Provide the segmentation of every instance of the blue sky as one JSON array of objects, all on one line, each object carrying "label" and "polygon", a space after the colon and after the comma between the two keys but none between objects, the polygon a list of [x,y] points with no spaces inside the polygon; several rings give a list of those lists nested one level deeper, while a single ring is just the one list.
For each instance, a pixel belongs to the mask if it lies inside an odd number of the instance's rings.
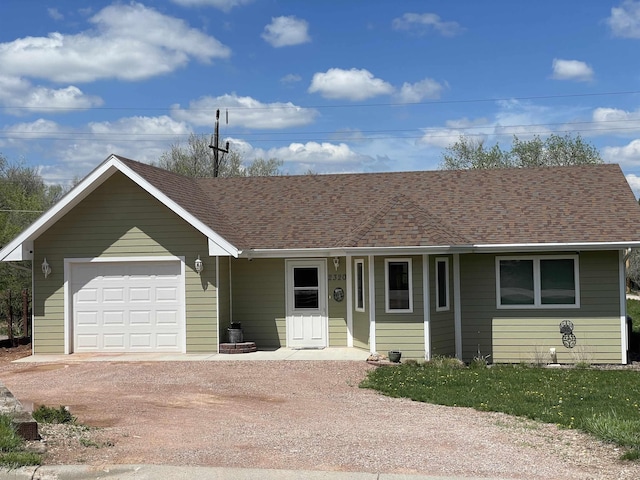
[{"label": "blue sky", "polygon": [[0,152],[12,160],[38,167],[47,182],[66,183],[91,171],[111,153],[150,163],[175,143],[184,142],[191,132],[212,134],[216,108],[222,109],[220,133],[247,160],[276,157],[284,161],[283,171],[288,174],[411,170],[438,169],[444,148],[464,134],[508,147],[514,134],[522,138],[553,133],[578,133],[599,148],[605,161],[619,163],[637,194],[640,188],[640,0],[595,0],[518,2],[510,0],[404,1],[174,0],[119,1],[33,0],[3,0],[0,6]]}]

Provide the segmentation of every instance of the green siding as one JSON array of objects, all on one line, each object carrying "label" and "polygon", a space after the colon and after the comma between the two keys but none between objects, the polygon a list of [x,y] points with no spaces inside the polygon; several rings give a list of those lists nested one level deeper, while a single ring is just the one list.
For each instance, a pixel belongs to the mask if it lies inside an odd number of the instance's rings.
[{"label": "green siding", "polygon": [[[462,355],[464,360],[471,360],[479,351],[483,355],[492,355],[491,360],[498,361],[494,355],[494,325],[498,325],[498,331],[504,323],[495,321],[504,318],[514,322],[518,319],[524,323],[533,318],[537,321],[547,318],[555,322],[556,319],[596,319],[620,316],[620,302],[618,260],[618,251],[606,251],[602,252],[580,252],[579,257],[580,289],[580,308],[572,309],[496,309],[496,281],[495,254],[470,254],[460,255],[461,303],[463,350]],[[555,329],[550,330],[545,345],[557,342],[559,328],[556,322]],[[601,342],[596,338],[590,338],[588,347],[599,351]],[[618,320],[617,326],[608,325],[607,329],[618,330],[619,336],[620,325]],[[531,351],[535,350],[536,346],[532,340]],[[621,357],[619,353],[615,362],[619,363]]]},{"label": "green siding", "polygon": [[[130,257],[137,256],[184,256],[186,264],[185,290],[186,296],[186,348],[188,353],[215,352],[218,344],[216,311],[217,293],[215,259],[208,257],[207,239],[188,224],[122,174],[116,173],[37,239],[34,246],[36,266],[41,264],[45,256],[53,272],[46,280],[40,275],[34,276],[34,353],[64,353],[64,294],[64,258]],[[193,265],[198,254],[204,260],[205,269],[200,277],[193,269]]]},{"label": "green siding", "polygon": [[[251,261],[244,259],[233,259],[231,264],[232,292],[232,314],[234,322],[241,322],[244,333],[244,338],[248,341],[254,341],[259,349],[279,348],[286,346],[285,259],[255,259]],[[226,334],[222,336],[223,341],[227,341]]]},{"label": "green siding", "polygon": [[493,320],[493,361],[499,363],[518,363],[522,362],[543,363],[551,363],[550,348],[555,348],[558,363],[575,363],[579,362],[600,363],[621,363],[621,331],[620,318],[610,317],[571,318],[574,325],[573,333],[576,338],[576,344],[572,349],[564,346],[558,325],[567,317],[549,318],[529,317],[531,318],[497,318]]},{"label": "green siding", "polygon": [[[455,356],[455,339],[453,283],[453,256],[439,255],[437,256],[429,256],[429,275],[430,283],[429,288],[430,294],[430,322],[431,344],[431,355],[449,356],[451,357]],[[449,310],[437,312],[436,309],[437,300],[436,295],[436,283],[437,279],[436,275],[435,266],[436,258],[449,258]]]},{"label": "green siding", "polygon": [[[369,304],[369,293],[368,258],[356,257],[351,261],[354,261],[352,270],[354,278],[353,295],[353,310],[352,314],[353,318],[353,345],[359,348],[370,349],[369,336],[370,331]],[[355,260],[359,260],[363,259],[364,280],[363,284],[364,292],[364,312],[355,311],[356,300],[355,302]]]},{"label": "green siding", "polygon": [[385,313],[385,258],[395,258],[393,257],[375,257],[376,313],[376,350],[380,353],[385,354],[390,350],[401,350],[403,359],[424,359],[425,348],[424,343],[424,322],[423,317],[424,309],[422,263],[422,256],[396,257],[398,258],[412,258],[413,294],[413,313]]},{"label": "green siding", "polygon": [[[347,324],[346,319],[347,315],[346,294],[346,259],[343,257],[339,257],[340,264],[337,270],[335,269],[332,258],[327,259],[328,289],[329,334],[328,345],[332,347],[347,347]],[[345,298],[340,302],[335,301],[333,297],[334,288],[342,288]]]}]

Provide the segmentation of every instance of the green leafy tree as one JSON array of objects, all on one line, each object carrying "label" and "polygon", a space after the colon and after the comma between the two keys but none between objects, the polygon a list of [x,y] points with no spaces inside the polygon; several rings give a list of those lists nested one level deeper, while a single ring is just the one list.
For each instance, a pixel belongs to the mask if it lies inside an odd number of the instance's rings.
[{"label": "green leafy tree", "polygon": [[569,135],[563,136],[552,134],[543,140],[539,136],[535,136],[530,140],[522,140],[514,136],[510,150],[503,150],[498,143],[489,148],[485,145],[484,141],[462,136],[454,143],[445,149],[441,168],[446,170],[461,169],[518,168],[595,164],[604,163],[597,148],[583,140],[580,135],[575,136]]},{"label": "green leafy tree", "polygon": [[[154,165],[179,174],[192,177],[213,177],[215,169],[214,157],[209,140],[206,135],[191,134],[185,144],[177,143],[171,145],[170,149],[162,154],[159,160]],[[283,162],[276,159],[257,159],[247,165],[244,164],[241,157],[237,152],[232,151],[228,153],[220,153],[219,170],[218,177],[272,176],[279,175]]]},{"label": "green leafy tree", "polygon": [[[62,196],[64,191],[61,186],[45,184],[37,169],[33,167],[28,167],[23,164],[10,162],[0,153],[0,247],[4,247],[8,243]],[[31,261],[0,263],[0,313],[3,318],[7,312],[6,296],[8,291],[12,291],[12,307],[16,313],[21,312],[21,299],[20,292],[24,289],[31,289]]]}]

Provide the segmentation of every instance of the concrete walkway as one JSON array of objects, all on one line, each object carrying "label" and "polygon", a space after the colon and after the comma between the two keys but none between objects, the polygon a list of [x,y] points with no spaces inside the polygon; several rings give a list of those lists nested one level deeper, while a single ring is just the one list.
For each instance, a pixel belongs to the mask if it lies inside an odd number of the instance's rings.
[{"label": "concrete walkway", "polygon": [[13,363],[59,363],[82,362],[142,362],[165,361],[241,361],[312,360],[331,360],[364,361],[369,357],[369,351],[353,348],[299,349],[280,348],[272,351],[261,351],[239,354],[191,354],[157,353],[76,353],[69,355],[34,355],[16,360]]},{"label": "concrete walkway", "polygon": [[[301,471],[285,470],[249,469],[209,467],[171,466],[153,465],[122,465],[102,466],[70,465],[68,466],[53,466],[25,467],[14,470],[0,470],[0,479],[63,480],[83,480],[87,479],[120,480],[148,480],[155,479],[190,480],[194,479],[211,480],[327,480],[454,480],[461,477],[451,477],[420,475],[348,472]],[[496,477],[492,478],[464,477],[464,480],[501,480]]]}]

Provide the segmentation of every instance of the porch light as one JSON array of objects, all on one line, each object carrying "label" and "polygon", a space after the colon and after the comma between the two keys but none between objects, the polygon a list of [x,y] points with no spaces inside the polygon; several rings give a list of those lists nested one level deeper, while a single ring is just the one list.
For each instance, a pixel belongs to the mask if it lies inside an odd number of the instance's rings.
[{"label": "porch light", "polygon": [[336,271],[338,270],[340,265],[340,261],[339,257],[334,257],[333,259],[333,263]]},{"label": "porch light", "polygon": [[202,260],[201,261],[199,254],[197,258],[195,261],[195,271],[200,275],[204,268],[204,266]]},{"label": "porch light", "polygon": [[51,268],[47,261],[46,257],[45,257],[41,267],[44,275],[45,279],[51,274]]}]

